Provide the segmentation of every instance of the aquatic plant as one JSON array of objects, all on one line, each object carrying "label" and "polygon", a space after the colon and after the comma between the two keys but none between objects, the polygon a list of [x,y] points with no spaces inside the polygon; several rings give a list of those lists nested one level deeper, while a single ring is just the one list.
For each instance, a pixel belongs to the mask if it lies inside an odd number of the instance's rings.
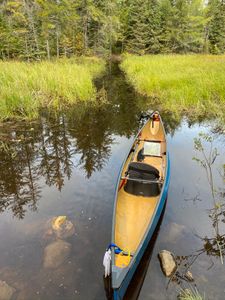
[{"label": "aquatic plant", "polygon": [[121,68],[125,73],[128,80],[134,87],[136,91],[143,95],[147,96],[150,104],[154,103],[161,109],[176,113],[185,113],[189,115],[202,116],[224,116],[225,106],[225,89],[224,85],[225,77],[225,55],[220,56],[204,55],[159,55],[155,56],[151,55],[139,56],[129,55],[125,55],[121,65]]},{"label": "aquatic plant", "polygon": [[17,117],[30,119],[38,117],[38,109],[44,106],[58,108],[64,107],[80,101],[92,101],[96,99],[96,89],[92,81],[104,71],[104,61],[96,58],[80,58],[79,60],[75,59],[63,59],[50,62],[46,61],[36,63],[12,62],[0,62],[0,120],[8,119]]},{"label": "aquatic plant", "polygon": [[[207,180],[209,184],[213,203],[213,208],[209,210],[209,216],[212,221],[212,225],[215,233],[215,236],[211,238],[207,237],[201,238],[204,242],[204,251],[208,254],[214,256],[219,256],[222,264],[223,264],[223,258],[225,255],[225,234],[221,233],[220,225],[225,222],[225,205],[222,201],[221,197],[221,193],[215,188],[213,172],[212,168],[214,163],[216,159],[219,154],[217,148],[213,144],[213,138],[208,134],[203,133],[199,133],[198,137],[194,139],[194,147],[197,152],[202,156],[200,157],[192,157],[198,163],[206,170]],[[206,143],[209,149],[208,154],[205,148]],[[221,174],[221,177],[223,178],[224,174]],[[224,164],[223,167],[224,170]]]},{"label": "aquatic plant", "polygon": [[181,300],[202,300],[204,299],[199,293],[197,290],[198,289],[184,289],[184,291],[183,289],[179,295],[178,299]]},{"label": "aquatic plant", "polygon": [[[179,295],[179,299],[184,300],[195,300],[202,299],[197,290],[184,289],[188,281],[189,287],[193,287],[192,283],[196,286],[195,280],[190,271],[191,268],[201,255],[205,254],[212,257],[219,257],[222,265],[223,264],[225,253],[225,235],[224,231],[225,215],[225,204],[222,198],[225,197],[225,189],[220,189],[216,186],[215,181],[214,165],[219,153],[217,149],[214,145],[214,138],[210,135],[201,131],[198,136],[194,140],[194,148],[198,154],[192,159],[195,161],[202,167],[203,167],[206,173],[206,178],[208,182],[211,196],[212,208],[213,209],[207,210],[208,215],[212,224],[213,232],[212,236],[207,236],[202,237],[195,234],[202,242],[203,244],[202,248],[195,251],[189,255],[184,255],[176,256],[175,258],[177,266],[177,270],[169,280],[168,285],[172,282],[179,284],[183,289]],[[225,166],[223,163],[221,170],[218,170],[223,182],[225,178]],[[184,199],[187,201],[191,200],[195,201],[199,200],[199,193],[197,196],[191,199]]]}]

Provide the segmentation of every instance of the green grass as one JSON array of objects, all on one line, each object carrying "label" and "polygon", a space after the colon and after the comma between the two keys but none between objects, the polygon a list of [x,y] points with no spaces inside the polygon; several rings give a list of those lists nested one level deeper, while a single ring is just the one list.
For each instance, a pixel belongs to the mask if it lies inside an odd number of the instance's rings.
[{"label": "green grass", "polygon": [[220,115],[224,114],[225,108],[225,55],[221,56],[205,55],[159,55],[155,56],[151,55],[142,56],[126,55],[123,60],[121,66],[129,81],[140,94],[148,96],[150,103],[157,103],[162,109],[174,112],[203,115],[205,114]]},{"label": "green grass", "polygon": [[195,290],[185,289],[183,290],[182,290],[178,298],[180,299],[178,300],[202,300],[204,299],[199,293],[195,288]]},{"label": "green grass", "polygon": [[37,117],[39,109],[46,106],[51,107],[63,107],[79,101],[90,101],[96,99],[96,90],[92,80],[103,72],[105,65],[102,59],[94,58],[73,58],[71,59],[62,59],[51,62],[46,61],[35,63],[29,63],[12,61],[6,62],[0,62],[0,120],[15,118],[25,118],[32,119]]}]

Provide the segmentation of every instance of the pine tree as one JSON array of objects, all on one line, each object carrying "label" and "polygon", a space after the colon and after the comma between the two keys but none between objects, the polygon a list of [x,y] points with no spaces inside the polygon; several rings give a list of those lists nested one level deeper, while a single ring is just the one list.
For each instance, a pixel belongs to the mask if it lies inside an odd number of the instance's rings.
[{"label": "pine tree", "polygon": [[223,0],[210,0],[208,6],[208,18],[209,16],[208,29],[209,49],[211,53],[216,54],[220,54],[225,52],[225,1]]},{"label": "pine tree", "polygon": [[166,0],[162,0],[161,4],[162,20],[162,35],[161,33],[162,52],[173,52],[177,53],[198,52],[202,51],[204,42],[204,29],[205,21],[203,7],[203,0],[197,0],[188,1],[178,0],[174,1]]},{"label": "pine tree", "polygon": [[165,53],[169,53],[172,52],[171,45],[172,36],[173,26],[173,8],[172,4],[170,0],[162,0],[160,4],[161,18],[161,33],[159,38],[161,46],[161,52]]},{"label": "pine tree", "polygon": [[189,46],[187,38],[187,36],[189,32],[189,28],[188,9],[188,1],[186,0],[176,0],[175,3],[173,7],[173,25],[171,37],[171,43],[172,51],[180,53],[183,52],[185,53],[189,51]]},{"label": "pine tree", "polygon": [[128,22],[127,31],[125,34],[125,40],[124,42],[125,46],[125,50],[131,52],[138,54],[144,54],[148,51],[149,41],[149,34],[148,29],[149,23],[148,25],[149,19],[149,1],[147,0],[133,0],[130,4],[128,16]]},{"label": "pine tree", "polygon": [[219,54],[225,52],[225,0],[209,0],[208,5],[205,4],[205,0],[14,0],[1,0],[0,5],[0,58],[16,58],[30,60],[64,56],[93,54],[102,55],[111,54],[115,49],[138,54],[176,53],[201,52],[208,52]]},{"label": "pine tree", "polygon": [[111,1],[107,0],[93,0],[93,6],[92,15],[89,28],[89,36],[90,46],[95,54],[100,54],[104,55],[111,54],[113,45],[116,41],[118,32],[119,24],[119,19],[117,15],[117,4],[115,0]]},{"label": "pine tree", "polygon": [[206,39],[205,33],[205,29],[207,21],[207,18],[205,14],[204,1],[202,0],[192,0],[189,6],[189,30],[188,39],[189,47],[191,52],[204,52]]},{"label": "pine tree", "polygon": [[155,54],[160,52],[161,48],[160,38],[161,30],[161,13],[159,3],[157,0],[150,0],[149,3],[148,22],[148,40],[147,45],[148,53],[152,53]]}]

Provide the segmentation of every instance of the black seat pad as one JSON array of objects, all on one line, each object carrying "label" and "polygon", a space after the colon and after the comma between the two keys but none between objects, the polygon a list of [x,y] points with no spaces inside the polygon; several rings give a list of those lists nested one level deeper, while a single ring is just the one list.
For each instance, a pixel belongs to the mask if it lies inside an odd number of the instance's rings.
[{"label": "black seat pad", "polygon": [[[128,171],[129,177],[132,178],[149,179],[157,179],[161,176],[159,176],[159,170],[154,167],[145,163],[133,162],[129,164]],[[136,173],[137,177],[135,177],[135,175]],[[133,174],[134,176],[134,177],[132,176]]]},{"label": "black seat pad", "polygon": [[[128,193],[135,195],[143,196],[148,197],[154,197],[160,194],[160,188],[158,183],[151,183],[136,181],[131,180],[127,180],[127,181],[124,187],[124,190]],[[144,163],[139,163],[133,162],[129,164],[128,171],[129,178],[142,180],[157,181],[159,178],[159,171],[154,167]]]}]

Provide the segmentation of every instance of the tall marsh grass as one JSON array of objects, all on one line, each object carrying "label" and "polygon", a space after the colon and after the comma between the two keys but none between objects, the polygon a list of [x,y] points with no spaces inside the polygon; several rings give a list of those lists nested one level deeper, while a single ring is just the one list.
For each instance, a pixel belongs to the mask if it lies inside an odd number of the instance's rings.
[{"label": "tall marsh grass", "polygon": [[148,96],[152,103],[158,103],[165,110],[176,112],[184,112],[189,113],[219,115],[225,114],[225,55],[221,56],[203,55],[159,55],[155,56],[151,55],[142,56],[126,55],[123,60],[121,66],[129,81],[140,94]]},{"label": "tall marsh grass", "polygon": [[51,62],[46,61],[35,63],[16,62],[12,61],[6,62],[0,62],[0,120],[18,117],[27,118],[35,118],[38,114],[39,107],[47,106],[60,107],[74,103],[78,101],[90,101],[95,99],[96,95],[96,90],[92,80],[103,72],[105,64],[102,60],[95,58],[87,58],[75,59],[64,59]]}]

